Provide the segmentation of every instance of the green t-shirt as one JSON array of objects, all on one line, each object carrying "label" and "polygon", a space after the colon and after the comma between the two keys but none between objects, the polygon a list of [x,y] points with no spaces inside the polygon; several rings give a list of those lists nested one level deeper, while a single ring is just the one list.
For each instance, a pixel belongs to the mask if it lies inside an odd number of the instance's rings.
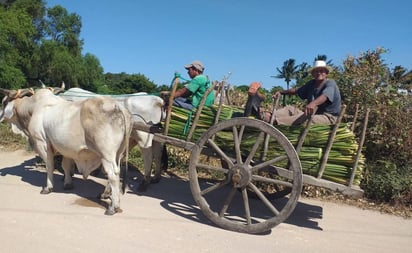
[{"label": "green t-shirt", "polygon": [[[194,107],[198,107],[207,89],[211,88],[211,84],[205,75],[198,75],[190,81],[190,82],[186,87],[188,90],[192,92],[192,97],[191,102]],[[210,92],[205,102],[205,106],[209,106],[213,105],[214,101],[214,93]]]}]

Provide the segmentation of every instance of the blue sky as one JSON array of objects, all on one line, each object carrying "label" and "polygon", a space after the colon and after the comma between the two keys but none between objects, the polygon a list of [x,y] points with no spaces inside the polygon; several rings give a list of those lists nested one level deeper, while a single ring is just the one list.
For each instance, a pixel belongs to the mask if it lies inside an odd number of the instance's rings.
[{"label": "blue sky", "polygon": [[75,13],[81,16],[82,26],[81,37],[84,41],[83,54],[90,53],[96,56],[106,72],[117,73],[142,74],[158,85],[170,84],[175,71],[188,78],[184,65],[194,60],[201,60],[206,67],[205,72],[212,80],[220,80],[230,72],[228,83],[236,86],[257,81],[262,82],[264,88],[269,89],[274,86],[286,86],[284,80],[270,77],[278,74],[275,68],[281,68],[284,61],[290,58],[296,59],[296,65],[305,62],[311,64],[318,54],[326,55],[336,65],[340,65],[349,55],[356,56],[361,52],[383,47],[390,51],[382,56],[389,68],[400,65],[412,71],[412,0],[373,0],[318,1],[294,0],[283,1],[265,0],[218,0],[198,1],[176,0],[122,0],[118,1],[98,0],[47,0],[48,7],[60,5],[67,9],[69,13]]}]

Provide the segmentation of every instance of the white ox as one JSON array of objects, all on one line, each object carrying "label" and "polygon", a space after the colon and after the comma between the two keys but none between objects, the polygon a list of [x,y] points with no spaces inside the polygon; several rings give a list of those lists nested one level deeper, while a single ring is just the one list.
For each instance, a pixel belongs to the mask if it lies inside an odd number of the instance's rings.
[{"label": "white ox", "polygon": [[27,131],[35,150],[46,163],[47,183],[40,193],[47,194],[53,191],[54,180],[53,176],[54,166],[54,155],[59,152],[63,157],[62,165],[65,174],[64,185],[65,189],[72,188],[72,180],[70,173],[74,162],[85,178],[101,164],[108,178],[108,182],[101,198],[110,197],[111,203],[104,214],[112,215],[120,209],[120,160],[127,149],[132,127],[131,114],[114,100],[108,97],[98,97],[75,102],[70,102],[54,95],[49,89],[38,89],[33,96],[21,98],[10,91],[0,90],[7,95],[3,100],[3,109],[0,115],[0,121],[6,119],[10,122],[15,124],[23,130]]},{"label": "white ox", "polygon": [[[150,183],[155,183],[159,182],[161,178],[162,154],[165,154],[161,143],[153,141],[153,134],[133,128],[129,147],[132,148],[137,145],[140,149],[144,164],[144,177],[143,182],[139,184],[138,191],[145,191]],[[133,117],[133,122],[154,125],[160,124],[164,116],[164,103],[163,99],[157,96],[148,94],[144,92],[137,93],[122,95],[109,95],[129,110]],[[80,101],[91,97],[104,96],[110,96],[98,94],[79,88],[72,88],[58,95],[69,101]],[[154,176],[155,177],[151,178],[152,164],[154,160],[155,169]],[[167,161],[163,162],[167,164]]]}]

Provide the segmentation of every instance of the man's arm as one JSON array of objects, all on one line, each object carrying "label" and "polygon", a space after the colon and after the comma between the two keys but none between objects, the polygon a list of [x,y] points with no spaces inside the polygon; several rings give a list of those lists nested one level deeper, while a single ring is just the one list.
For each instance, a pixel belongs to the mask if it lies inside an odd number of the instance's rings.
[{"label": "man's arm", "polygon": [[314,100],[310,102],[310,103],[306,105],[305,110],[305,114],[308,115],[313,114],[315,110],[318,106],[323,104],[324,103],[328,100],[327,96],[322,94]]},{"label": "man's arm", "polygon": [[[187,97],[191,95],[191,92],[185,87],[184,87],[180,89],[175,91],[174,96],[174,98],[181,97]],[[162,97],[166,97],[170,95],[172,93],[169,91],[161,91],[160,93]]]},{"label": "man's arm", "polygon": [[277,98],[281,95],[296,95],[297,93],[297,88],[290,88],[290,89],[278,91],[271,97],[275,99]]},{"label": "man's arm", "polygon": [[176,91],[174,96],[175,98],[180,97],[187,97],[191,95],[192,93],[185,87],[182,88]]}]

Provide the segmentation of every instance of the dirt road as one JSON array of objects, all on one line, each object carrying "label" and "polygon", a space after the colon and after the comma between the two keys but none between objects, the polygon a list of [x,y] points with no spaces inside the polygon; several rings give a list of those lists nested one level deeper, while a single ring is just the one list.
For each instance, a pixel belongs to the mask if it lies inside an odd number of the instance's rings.
[{"label": "dirt road", "polygon": [[[327,253],[352,252],[373,253],[386,252],[412,252],[412,220],[383,214],[377,212],[339,204],[308,199],[301,199],[291,217],[265,235],[252,235],[226,231],[211,224],[196,206],[191,194],[188,182],[180,179],[164,176],[159,184],[151,186],[147,192],[141,195],[131,192],[121,196],[121,205],[123,212],[110,217],[103,215],[105,208],[95,197],[103,191],[104,179],[91,177],[85,181],[76,174],[74,182],[76,189],[66,192],[62,190],[61,174],[55,173],[56,192],[48,195],[41,195],[40,190],[45,183],[46,177],[44,169],[33,167],[35,159],[33,154],[22,151],[0,153],[0,252],[63,252],[165,252],[169,253],[178,252],[307,252]],[[138,174],[131,180],[137,185]]]}]

